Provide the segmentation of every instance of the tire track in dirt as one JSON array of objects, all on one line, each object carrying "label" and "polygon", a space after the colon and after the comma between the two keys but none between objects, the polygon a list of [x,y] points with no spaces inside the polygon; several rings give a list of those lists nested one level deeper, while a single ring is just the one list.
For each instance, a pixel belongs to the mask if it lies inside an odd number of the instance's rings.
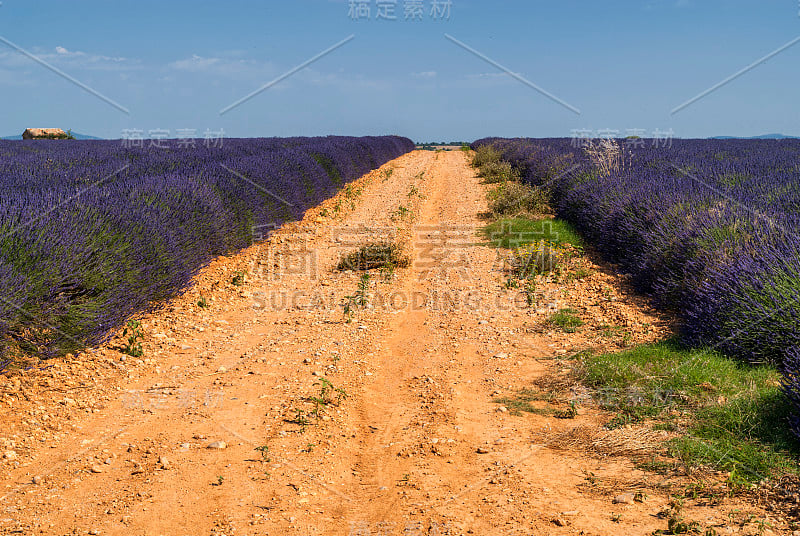
[{"label": "tire track in dirt", "polygon": [[[449,520],[432,509],[421,516],[411,515],[416,508],[403,492],[395,493],[398,482],[405,486],[411,476],[418,477],[427,470],[427,456],[439,457],[452,447],[453,438],[432,442],[425,429],[428,425],[451,437],[459,427],[453,424],[459,415],[475,413],[487,393],[469,386],[474,381],[477,385],[484,371],[474,362],[479,350],[472,344],[441,350],[449,344],[446,334],[455,314],[467,314],[469,324],[478,322],[482,310],[464,311],[463,306],[435,298],[443,287],[452,290],[456,296],[485,285],[496,265],[494,252],[476,244],[478,227],[483,224],[476,215],[486,209],[484,189],[455,153],[434,163],[427,186],[430,197],[422,204],[413,233],[414,266],[404,283],[406,294],[418,296],[417,303],[428,302],[421,308],[404,311],[394,319],[389,330],[381,337],[387,342],[380,356],[380,377],[370,380],[359,397],[360,429],[370,431],[358,447],[358,472],[365,475],[350,494],[367,496],[351,508],[350,523],[356,526],[411,528],[422,526],[426,530],[443,530]],[[466,476],[460,467],[473,460],[461,460],[454,465],[451,460],[445,464],[439,464],[435,472],[443,477],[423,492],[428,496],[439,495],[439,500],[447,500]],[[460,420],[470,428],[458,442],[479,444],[486,422],[476,425]],[[468,260],[481,256],[482,263],[475,272],[469,269]],[[451,385],[464,384],[463,392],[456,391]]]},{"label": "tire track in dirt", "polygon": [[414,457],[400,457],[396,444],[413,450],[420,438],[410,432],[414,421],[426,421],[426,414],[420,407],[420,394],[413,382],[425,377],[428,370],[439,371],[449,356],[435,351],[441,344],[441,337],[428,325],[439,321],[424,303],[431,298],[430,287],[444,282],[451,274],[447,272],[430,277],[432,257],[446,255],[446,251],[432,250],[426,242],[454,226],[471,238],[475,230],[457,214],[457,207],[469,206],[472,219],[475,208],[485,206],[483,190],[473,178],[472,184],[464,176],[451,170],[454,158],[463,158],[460,154],[447,154],[435,160],[426,172],[425,197],[412,226],[409,251],[412,257],[412,268],[403,279],[403,291],[410,306],[396,314],[383,338],[386,342],[379,356],[381,375],[364,387],[358,402],[362,429],[371,431],[360,445],[358,467],[368,477],[360,483],[364,497],[351,512],[351,523],[373,526],[412,527],[395,487],[415,471]]}]

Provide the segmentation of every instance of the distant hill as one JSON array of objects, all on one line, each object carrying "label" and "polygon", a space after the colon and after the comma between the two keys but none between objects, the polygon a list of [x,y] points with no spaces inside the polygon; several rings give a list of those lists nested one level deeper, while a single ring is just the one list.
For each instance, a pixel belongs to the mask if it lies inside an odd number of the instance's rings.
[{"label": "distant hill", "polygon": [[459,147],[463,145],[469,145],[469,142],[458,141],[456,142],[424,142],[416,143],[417,146],[455,146]]},{"label": "distant hill", "polygon": [[[72,135],[78,140],[99,140],[104,139],[98,137],[72,132]],[[0,139],[5,140],[22,140],[22,133],[20,132],[19,134],[10,136],[4,136],[0,138]]]},{"label": "distant hill", "polygon": [[764,135],[748,137],[724,136],[716,136],[709,139],[717,139],[721,140],[730,139],[799,139],[795,136],[791,136],[780,134],[766,134]]}]

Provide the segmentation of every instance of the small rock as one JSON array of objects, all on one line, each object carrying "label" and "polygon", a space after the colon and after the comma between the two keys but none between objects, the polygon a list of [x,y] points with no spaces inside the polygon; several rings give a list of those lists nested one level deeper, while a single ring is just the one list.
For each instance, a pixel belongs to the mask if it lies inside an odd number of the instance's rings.
[{"label": "small rock", "polygon": [[508,412],[508,411],[507,407],[500,405],[497,409],[498,412],[504,413]]},{"label": "small rock", "polygon": [[101,534],[100,530],[97,529],[93,529],[89,531],[89,534],[93,536],[96,536]]},{"label": "small rock", "polygon": [[324,375],[320,372],[318,371],[314,371],[313,370],[312,375],[317,377],[321,377]]},{"label": "small rock", "polygon": [[225,449],[227,448],[227,444],[223,441],[215,441],[211,443],[210,443],[207,448],[210,449],[215,449],[220,450]]},{"label": "small rock", "polygon": [[303,361],[304,364],[309,364],[311,363],[311,359],[307,357]]},{"label": "small rock", "polygon": [[509,355],[508,353],[498,353],[493,356],[493,357],[499,359],[506,359],[510,356]]},{"label": "small rock", "polygon": [[179,446],[183,449],[189,450],[191,446],[189,443],[183,443]]},{"label": "small rock", "polygon": [[487,448],[483,447],[478,447],[476,451],[479,454],[485,454],[489,453],[489,450]]},{"label": "small rock", "polygon": [[634,504],[635,500],[635,493],[625,493],[615,497],[613,500],[613,504]]},{"label": "small rock", "polygon": [[560,517],[557,517],[552,520],[552,523],[556,525],[556,526],[563,527],[567,525],[568,524],[566,520],[565,520]]},{"label": "small rock", "polygon": [[4,458],[8,460],[15,460],[19,457],[18,456],[16,452],[12,450],[9,450],[4,452],[3,457]]},{"label": "small rock", "polygon": [[102,473],[105,471],[104,470],[101,466],[97,465],[93,465],[91,468],[91,472],[97,474]]},{"label": "small rock", "polygon": [[485,325],[489,323],[487,320],[480,320],[479,323],[481,325]]},{"label": "small rock", "polygon": [[34,484],[38,485],[42,483],[43,479],[42,477],[37,475],[32,478],[33,485]]},{"label": "small rock", "polygon": [[170,461],[165,456],[161,456],[159,459],[159,463],[163,469],[169,469],[171,466]]},{"label": "small rock", "polygon": [[217,373],[223,373],[227,372],[227,368],[223,366],[220,366],[218,369]]}]

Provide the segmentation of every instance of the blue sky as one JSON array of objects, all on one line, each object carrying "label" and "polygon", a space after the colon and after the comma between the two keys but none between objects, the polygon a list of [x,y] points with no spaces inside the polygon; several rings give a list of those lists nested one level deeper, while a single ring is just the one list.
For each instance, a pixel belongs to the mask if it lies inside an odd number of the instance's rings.
[{"label": "blue sky", "polygon": [[[0,97],[4,104],[0,130],[1,135],[18,134],[27,126],[56,126],[103,137],[120,138],[126,128],[163,134],[219,132],[238,137],[340,134],[358,135],[396,133],[417,140],[470,140],[485,136],[570,136],[573,130],[650,134],[661,130],[682,137],[781,133],[800,135],[800,42],[673,115],[671,110],[800,35],[800,1],[670,0],[541,2],[536,0],[505,1],[451,0],[450,19],[431,17],[433,0],[423,0],[423,20],[403,21],[407,0],[396,0],[396,20],[376,20],[379,0],[370,0],[370,19],[351,20],[348,0],[225,1],[75,0],[4,0],[0,8],[0,36],[130,111],[128,115],[6,45],[0,44]],[[223,115],[219,111],[351,35],[351,41]],[[445,38],[446,33],[552,95],[553,100]],[[554,99],[580,110],[579,115]]]}]

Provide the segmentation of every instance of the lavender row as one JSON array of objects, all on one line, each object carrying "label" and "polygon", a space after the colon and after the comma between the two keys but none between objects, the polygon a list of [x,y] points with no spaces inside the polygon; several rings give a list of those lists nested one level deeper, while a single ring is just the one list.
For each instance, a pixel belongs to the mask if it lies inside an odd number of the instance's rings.
[{"label": "lavender row", "polygon": [[182,291],[197,271],[215,257],[249,246],[261,230],[301,218],[307,209],[332,196],[347,183],[414,148],[413,143],[404,137],[356,137],[226,139],[222,146],[173,149],[125,147],[117,141],[0,141],[0,328],[2,353],[31,352],[50,357],[100,342],[130,316]]},{"label": "lavender row", "polygon": [[[567,139],[484,139],[473,145],[494,144],[521,172],[526,182],[549,187],[557,214],[573,223],[606,258],[618,264],[622,271],[629,274],[640,291],[650,295],[658,306],[676,311],[683,319],[683,339],[694,345],[711,347],[751,362],[771,362],[781,367],[785,376],[785,390],[797,407],[795,415],[800,416],[800,140],[674,140],[671,147],[655,147],[651,142],[634,146],[626,140],[615,140],[619,152],[607,174],[587,152]],[[792,424],[800,434],[800,417]]]}]

